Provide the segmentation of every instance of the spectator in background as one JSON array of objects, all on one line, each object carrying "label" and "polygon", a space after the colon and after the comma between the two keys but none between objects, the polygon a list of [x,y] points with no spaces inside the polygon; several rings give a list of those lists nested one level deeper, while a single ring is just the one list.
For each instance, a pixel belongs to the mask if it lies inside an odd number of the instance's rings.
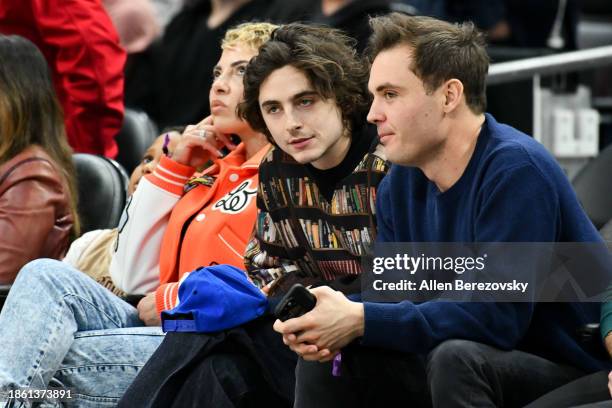
[{"label": "spectator in background", "polygon": [[[452,22],[473,21],[475,25],[485,32],[490,43],[507,46],[563,49],[568,50],[576,49],[576,31],[579,9],[577,0],[535,0],[527,2],[520,0],[403,0],[403,2],[413,7],[418,14],[434,17]],[[558,29],[554,29],[556,19],[560,19]]]},{"label": "spectator in background", "polygon": [[149,0],[104,0],[104,6],[115,27],[119,36],[121,46],[125,49],[128,54],[141,52],[149,46],[161,33],[161,27],[153,6]]},{"label": "spectator in background", "polygon": [[157,20],[163,31],[167,25],[172,19],[180,10],[184,4],[185,0],[151,0],[154,7]]},{"label": "spectator in background", "polygon": [[209,74],[222,53],[219,47],[213,45],[218,44],[228,28],[242,22],[253,20],[282,22],[294,18],[293,10],[301,7],[282,0],[193,0],[185,3],[181,10],[167,26],[163,36],[143,53],[131,56],[126,69],[126,105],[140,108],[147,112],[160,128],[179,123],[196,123],[210,113],[207,95],[214,78]]},{"label": "spectator in background", "polygon": [[[111,280],[109,271],[111,259],[114,252],[118,235],[118,228],[89,231],[72,243],[63,261],[69,264],[78,270],[82,271],[115,294],[122,297],[127,294],[116,287]],[[164,148],[171,155],[179,141],[184,127],[178,127],[162,133],[147,150],[144,154],[141,162],[134,170],[131,175],[128,187],[128,195],[132,196],[143,176],[150,174],[154,171],[161,158]]]},{"label": "spectator in background", "polygon": [[21,37],[0,35],[0,285],[11,284],[20,268],[31,260],[42,257],[61,259],[68,247],[70,238],[76,237],[80,231],[76,207],[77,193],[73,176],[75,172],[69,147],[66,141],[60,108],[54,92],[48,67],[39,50],[29,41]]},{"label": "spectator in background", "polygon": [[65,125],[69,143],[76,152],[99,154],[114,158],[118,151],[114,138],[122,126],[123,114],[123,71],[126,54],[119,44],[118,37],[108,16],[99,0],[21,0],[0,2],[0,34],[17,34],[27,38],[39,47],[51,68],[55,89],[64,112]]},{"label": "spectator in background", "polygon": [[[115,286],[130,293],[143,294],[158,288],[160,281],[165,284],[156,292],[151,292],[134,308],[82,273],[61,262],[45,259],[31,262],[21,270],[10,291],[0,315],[0,336],[4,353],[0,357],[0,401],[7,397],[5,392],[22,387],[43,389],[56,382],[74,389],[72,403],[77,406],[114,406],[134,377],[161,342],[160,310],[171,308],[176,302],[178,279],[198,266],[219,263],[242,265],[242,256],[256,219],[255,197],[259,162],[269,147],[265,136],[254,131],[236,115],[235,109],[243,94],[242,76],[248,61],[268,38],[275,26],[263,24],[240,26],[226,34],[223,54],[214,71],[215,81],[210,91],[213,116],[185,131],[171,158],[163,156],[154,172],[141,180],[124,213],[119,228],[118,249],[111,262],[111,273]],[[204,174],[196,173],[196,167],[214,157],[214,163]],[[228,139],[228,134],[240,135],[242,143],[236,147]],[[218,149],[224,146],[234,150],[222,159]],[[247,191],[246,200],[231,200],[232,196]],[[235,205],[227,213],[222,204],[230,200]]]},{"label": "spectator in background", "polygon": [[357,41],[356,47],[358,52],[362,52],[366,46],[371,32],[368,22],[369,17],[386,14],[401,9],[398,2],[390,0],[315,0],[312,5],[311,13],[307,20],[312,23],[323,24],[342,30]]}]

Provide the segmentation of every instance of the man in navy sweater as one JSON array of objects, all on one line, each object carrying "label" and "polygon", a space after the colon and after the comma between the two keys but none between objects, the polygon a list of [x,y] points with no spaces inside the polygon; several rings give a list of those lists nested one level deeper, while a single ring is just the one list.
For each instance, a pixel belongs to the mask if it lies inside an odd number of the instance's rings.
[{"label": "man in navy sweater", "polygon": [[[485,81],[489,63],[482,37],[471,24],[453,25],[430,18],[393,14],[372,19],[370,91],[374,99],[367,119],[375,124],[389,160],[396,164],[380,185],[377,197],[378,242],[600,242],[600,236],[582,210],[562,170],[548,152],[533,139],[486,114]],[[301,356],[297,370],[296,406],[345,406],[362,403],[373,392],[370,388],[394,384],[389,388],[413,404],[429,390],[434,407],[484,406],[522,406],[546,392],[587,372],[603,368],[605,363],[584,349],[575,332],[585,323],[598,321],[598,303],[503,303],[413,302],[387,303],[354,302],[324,287],[317,291],[319,313],[275,324],[275,328],[284,334],[284,341]],[[348,374],[333,378],[329,360],[342,349],[342,369],[347,362]],[[379,397],[386,391],[378,388]],[[419,379],[420,372],[428,383]]]}]

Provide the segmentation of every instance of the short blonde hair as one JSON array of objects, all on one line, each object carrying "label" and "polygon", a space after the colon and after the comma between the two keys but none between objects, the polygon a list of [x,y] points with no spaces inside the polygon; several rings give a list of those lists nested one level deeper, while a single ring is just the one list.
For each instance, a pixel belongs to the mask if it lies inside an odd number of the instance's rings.
[{"label": "short blonde hair", "polygon": [[227,31],[221,43],[221,48],[225,49],[239,45],[245,45],[257,51],[270,37],[272,33],[278,26],[270,23],[260,22],[255,23],[243,23]]}]

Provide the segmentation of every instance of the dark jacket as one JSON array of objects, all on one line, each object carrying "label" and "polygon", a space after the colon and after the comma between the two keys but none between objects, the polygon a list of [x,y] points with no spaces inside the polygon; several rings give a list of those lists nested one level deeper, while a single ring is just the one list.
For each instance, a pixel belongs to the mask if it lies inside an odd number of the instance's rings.
[{"label": "dark jacket", "polygon": [[11,284],[21,267],[30,261],[39,258],[48,258],[61,259],[67,250],[73,222],[70,193],[59,168],[39,146],[31,146],[7,162],[0,165],[0,284]]}]

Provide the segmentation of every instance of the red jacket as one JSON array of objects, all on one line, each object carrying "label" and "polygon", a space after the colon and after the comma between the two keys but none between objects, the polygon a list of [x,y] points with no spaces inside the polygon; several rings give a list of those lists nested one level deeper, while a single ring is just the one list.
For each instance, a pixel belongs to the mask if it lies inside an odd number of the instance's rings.
[{"label": "red jacket", "polygon": [[118,35],[99,0],[13,0],[0,2],[0,32],[4,34],[16,34],[29,39],[42,51],[52,71],[55,88],[64,111],[67,136],[70,144],[75,151],[115,157],[118,151],[114,138],[122,126],[123,114],[123,71],[126,54],[119,44]]}]

